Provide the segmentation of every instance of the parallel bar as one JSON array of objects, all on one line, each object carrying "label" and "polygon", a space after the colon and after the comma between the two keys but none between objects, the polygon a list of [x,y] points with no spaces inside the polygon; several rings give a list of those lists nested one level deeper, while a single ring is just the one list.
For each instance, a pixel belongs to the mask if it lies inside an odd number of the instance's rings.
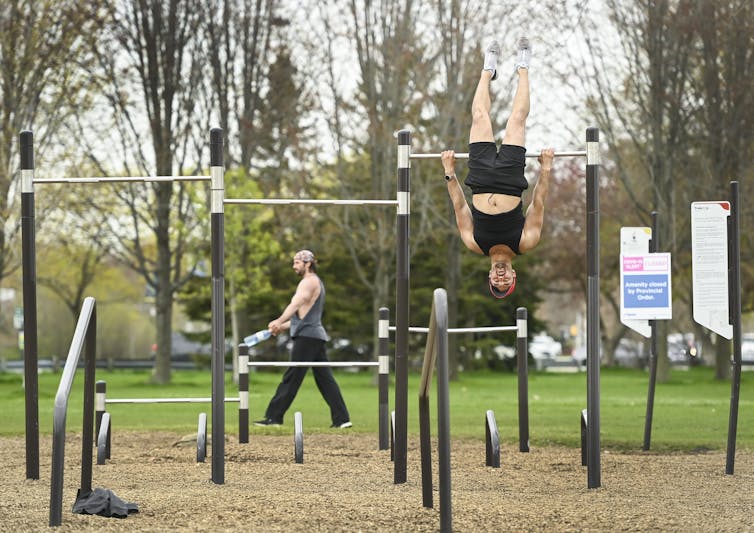
[{"label": "parallel bar", "polygon": [[380,365],[379,361],[369,362],[296,362],[274,361],[270,362],[258,361],[248,361],[248,367],[375,367]]},{"label": "parallel bar", "polygon": [[389,431],[389,366],[389,334],[388,330],[389,318],[389,309],[385,307],[379,308],[378,335],[378,357],[379,361],[378,382],[379,441],[379,450],[386,450],[390,448]]},{"label": "parallel bar", "polygon": [[239,344],[238,371],[239,409],[239,443],[249,443],[249,390],[248,347],[245,343]]},{"label": "parallel bar", "polygon": [[[214,400],[210,397],[202,398],[179,398],[123,398],[113,399],[109,398],[105,400],[105,404],[149,404],[172,403],[210,403]],[[223,400],[229,403],[240,402],[240,398],[227,397]]]},{"label": "parallel bar", "polygon": [[[448,333],[464,333],[487,332],[510,331],[517,331],[519,326],[515,325],[513,326],[502,326],[482,327],[460,328],[448,328]],[[423,327],[409,327],[407,331],[417,333],[428,333],[430,328]],[[396,326],[389,326],[389,331],[396,331]]]},{"label": "parallel bar", "polygon": [[445,289],[435,289],[434,294],[435,310],[437,327],[436,332],[437,337],[435,345],[437,356],[437,396],[438,408],[437,415],[438,437],[438,466],[440,509],[440,531],[444,533],[452,532],[451,485],[451,465],[449,391],[448,334],[447,295]]},{"label": "parallel bar", "polygon": [[151,182],[192,181],[208,181],[212,178],[209,176],[149,176],[137,177],[139,176],[127,177],[118,176],[114,177],[86,177],[33,179],[33,184],[49,184],[72,183],[109,183],[132,182],[138,182],[142,183]]},{"label": "parallel bar", "polygon": [[84,341],[84,389],[82,431],[81,472],[81,481],[79,495],[84,495],[92,492],[93,460],[93,455],[92,451],[95,443],[94,429],[95,411],[95,398],[96,350],[97,344],[96,340],[97,320],[96,305],[93,305],[86,330]]},{"label": "parallel bar", "polygon": [[273,199],[235,198],[229,198],[224,200],[225,204],[247,205],[251,204],[268,205],[289,205],[300,204],[323,205],[385,205],[394,206],[398,205],[398,200],[360,200],[356,199],[350,200],[326,199]]},{"label": "parallel bar", "polygon": [[518,407],[519,429],[519,448],[520,452],[529,452],[529,418],[528,395],[528,312],[526,307],[519,307],[517,310],[517,322],[518,326],[516,347],[517,357],[518,385]]},{"label": "parallel bar", "polygon": [[98,380],[95,385],[95,433],[99,435],[103,417],[106,411],[106,382],[103,380]]},{"label": "parallel bar", "polygon": [[[585,157],[588,153],[584,150],[579,151],[562,151],[553,153],[555,157]],[[437,159],[441,158],[442,153],[410,153],[410,159]],[[468,153],[455,153],[455,159],[468,159],[469,155]],[[536,158],[540,156],[540,152],[526,152],[526,158]]]},{"label": "parallel bar", "polygon": [[431,437],[429,394],[437,354],[436,341],[439,337],[436,333],[437,326],[435,300],[433,300],[430,316],[429,331],[426,342],[422,365],[418,399],[419,411],[420,446],[420,455],[423,507],[428,508],[433,508],[433,497]]},{"label": "parallel bar", "polygon": [[[83,303],[55,397],[53,416],[52,456],[50,492],[50,504],[49,525],[54,527],[62,524],[62,508],[64,477],[64,467],[67,411],[73,381],[82,351],[85,355],[85,372],[91,376],[85,376],[84,397],[84,418],[89,417],[92,423],[88,428],[86,422],[83,427],[82,448],[81,485],[79,491],[82,496],[91,492],[91,468],[93,440],[95,355],[94,351],[96,327],[95,302],[94,298],[86,297]],[[92,402],[87,402],[86,395],[91,387]],[[87,469],[86,461],[90,462]],[[90,324],[92,329],[90,334]]]}]

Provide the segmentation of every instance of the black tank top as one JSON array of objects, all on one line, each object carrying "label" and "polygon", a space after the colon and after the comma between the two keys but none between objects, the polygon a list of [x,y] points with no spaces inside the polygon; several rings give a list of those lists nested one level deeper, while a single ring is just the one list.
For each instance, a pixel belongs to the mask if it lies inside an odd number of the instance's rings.
[{"label": "black tank top", "polygon": [[489,256],[490,249],[495,245],[502,244],[507,245],[515,254],[520,255],[519,246],[525,220],[522,207],[523,203],[521,201],[517,207],[507,212],[495,215],[484,213],[476,209],[472,202],[471,209],[474,227],[473,233],[474,239],[485,255]]},{"label": "black tank top", "polygon": [[300,337],[307,337],[324,340],[327,340],[327,334],[321,322],[325,300],[325,288],[321,279],[319,279],[320,289],[320,294],[308,312],[303,318],[298,318],[298,311],[291,316],[290,334],[292,338]]}]

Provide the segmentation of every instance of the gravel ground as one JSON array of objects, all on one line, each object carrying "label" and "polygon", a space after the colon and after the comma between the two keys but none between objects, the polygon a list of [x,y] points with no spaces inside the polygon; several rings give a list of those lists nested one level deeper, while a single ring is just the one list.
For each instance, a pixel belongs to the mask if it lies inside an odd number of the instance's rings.
[{"label": "gravel ground", "polygon": [[[225,485],[211,483],[211,459],[197,464],[195,446],[179,443],[181,434],[122,432],[113,436],[112,459],[105,465],[94,465],[94,486],[109,489],[125,501],[137,503],[140,512],[123,519],[71,514],[80,478],[81,436],[70,435],[67,442],[62,531],[256,531],[263,532],[319,531],[439,531],[439,497],[435,457],[434,509],[422,507],[418,438],[409,439],[408,483],[395,485],[389,451],[378,451],[377,436],[334,430],[328,433],[305,435],[303,464],[294,463],[293,436],[251,435],[251,444],[240,444],[230,435],[226,444]],[[650,453],[621,454],[603,451],[601,458],[601,488],[587,489],[586,467],[581,466],[580,450],[556,447],[534,448],[528,453],[519,453],[516,446],[502,445],[501,468],[486,467],[484,441],[457,440],[452,443],[452,518],[454,531],[717,531],[754,531],[754,453],[738,451],[734,476],[725,475],[725,452],[661,455]],[[51,439],[42,436],[41,480],[25,480],[24,438],[2,437],[0,443],[5,454],[0,511],[0,530],[18,532],[46,530],[49,519]]]}]

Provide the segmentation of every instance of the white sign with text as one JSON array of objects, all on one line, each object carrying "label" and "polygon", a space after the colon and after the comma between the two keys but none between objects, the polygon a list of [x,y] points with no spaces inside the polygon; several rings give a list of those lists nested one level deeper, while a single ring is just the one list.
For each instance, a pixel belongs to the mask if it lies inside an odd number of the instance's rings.
[{"label": "white sign with text", "polygon": [[[640,255],[649,253],[649,245],[652,235],[652,230],[648,227],[622,227],[620,233],[620,255]],[[647,338],[651,337],[651,327],[647,320],[624,319],[621,312],[621,323]]]},{"label": "white sign with text", "polygon": [[733,339],[733,328],[729,320],[728,257],[728,231],[727,224],[730,214],[730,203],[726,201],[711,201],[707,202],[692,202],[691,207],[693,315],[694,321],[727,339]]}]

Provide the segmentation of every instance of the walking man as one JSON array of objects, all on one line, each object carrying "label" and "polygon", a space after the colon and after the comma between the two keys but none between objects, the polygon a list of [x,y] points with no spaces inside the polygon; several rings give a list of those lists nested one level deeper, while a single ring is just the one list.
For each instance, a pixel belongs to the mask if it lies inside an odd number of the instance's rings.
[{"label": "walking man", "polygon": [[518,53],[516,67],[518,82],[510,114],[499,151],[495,142],[490,112],[490,81],[495,79],[499,48],[498,42],[494,42],[486,49],[484,64],[472,103],[472,122],[469,139],[468,174],[464,183],[472,190],[472,206],[468,205],[455,173],[455,153],[450,150],[442,152],[442,159],[448,191],[453,205],[460,236],[466,247],[476,253],[489,256],[491,264],[489,275],[489,289],[495,298],[505,298],[514,291],[516,283],[516,273],[511,263],[515,256],[533,249],[539,243],[544,217],[544,204],[549,186],[554,150],[544,149],[539,157],[540,174],[524,217],[521,195],[529,186],[524,174],[525,160],[525,128],[530,106],[528,73],[530,54],[529,39],[521,38],[518,43]]},{"label": "walking man", "polygon": [[[268,328],[273,335],[277,335],[282,331],[289,329],[293,344],[291,362],[328,362],[325,346],[327,335],[321,321],[325,300],[325,287],[316,272],[316,258],[310,250],[300,250],[293,257],[293,269],[302,278],[291,301],[280,316],[269,323]],[[289,367],[284,374],[282,380],[267,407],[264,419],[254,422],[258,426],[276,426],[282,424],[285,413],[292,403],[307,372],[308,367]],[[312,367],[316,385],[330,408],[333,428],[347,428],[352,427],[349,414],[338,385],[330,367]]]}]

